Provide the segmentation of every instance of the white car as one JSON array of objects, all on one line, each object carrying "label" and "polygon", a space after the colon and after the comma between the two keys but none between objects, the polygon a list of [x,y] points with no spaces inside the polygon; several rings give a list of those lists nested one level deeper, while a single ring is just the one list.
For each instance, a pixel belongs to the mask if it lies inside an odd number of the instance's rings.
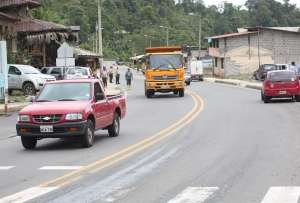
[{"label": "white car", "polygon": [[72,79],[82,79],[93,78],[91,69],[87,67],[71,67],[73,68],[69,68],[65,74],[65,78],[63,78],[69,80]]},{"label": "white car", "polygon": [[27,65],[9,64],[8,67],[8,89],[10,94],[11,94],[13,90],[23,90],[24,94],[27,95],[35,95],[37,91],[39,91],[44,85],[47,81],[54,81],[56,80],[54,76],[42,74],[39,70],[31,66]]}]

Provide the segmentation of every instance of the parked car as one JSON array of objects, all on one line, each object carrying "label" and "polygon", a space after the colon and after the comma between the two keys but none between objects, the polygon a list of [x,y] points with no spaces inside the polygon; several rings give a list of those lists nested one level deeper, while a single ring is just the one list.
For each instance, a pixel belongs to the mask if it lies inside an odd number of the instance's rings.
[{"label": "parked car", "polygon": [[289,64],[276,64],[276,70],[289,70]]},{"label": "parked car", "polygon": [[289,98],[296,99],[299,103],[300,99],[300,88],[299,79],[295,73],[294,71],[283,70],[279,71],[269,71],[267,75],[266,79],[263,83],[263,85],[261,93],[261,98],[264,103],[268,103],[271,99],[276,98]]},{"label": "parked car", "polygon": [[64,78],[64,76],[67,71],[69,67],[44,67],[41,69],[41,73],[51,75],[55,77],[57,81],[58,80],[63,80]]},{"label": "parked car", "polygon": [[9,94],[11,94],[13,90],[23,90],[24,94],[27,95],[35,95],[37,91],[39,91],[44,85],[47,81],[54,81],[56,80],[54,76],[42,74],[39,70],[31,66],[27,65],[23,65],[11,64],[12,65],[8,65],[8,88]]},{"label": "parked car", "polygon": [[188,84],[188,87],[191,83],[192,79],[190,71],[185,71],[185,77],[184,75],[185,78],[185,82],[187,86]]},{"label": "parked car", "polygon": [[191,73],[192,80],[196,80],[203,81],[203,65],[202,61],[191,61],[190,69]]},{"label": "parked car", "polygon": [[264,64],[260,66],[258,70],[254,72],[254,78],[257,80],[264,80],[266,78],[267,74],[269,71],[273,71],[276,70],[276,65],[274,64]]},{"label": "parked car", "polygon": [[82,79],[93,78],[92,72],[90,68],[86,67],[72,67],[74,68],[70,68],[66,71],[65,78],[63,78],[68,80],[71,79]]},{"label": "parked car", "polygon": [[22,145],[27,149],[32,149],[36,147],[38,140],[46,138],[64,138],[66,139],[75,138],[79,139],[83,147],[91,147],[94,142],[95,130],[107,129],[110,137],[115,137],[119,135],[120,127],[120,119],[124,118],[126,111],[125,97],[121,95],[116,95],[110,96],[106,95],[103,87],[99,80],[95,79],[80,79],[78,80],[64,80],[47,83],[40,93],[36,98],[34,102],[20,111],[18,117],[18,121],[16,125],[17,135],[21,137]]}]

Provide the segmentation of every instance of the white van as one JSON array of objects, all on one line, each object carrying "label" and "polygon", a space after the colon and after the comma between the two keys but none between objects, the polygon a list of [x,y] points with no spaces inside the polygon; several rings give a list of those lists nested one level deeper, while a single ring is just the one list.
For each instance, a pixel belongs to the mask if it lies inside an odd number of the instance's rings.
[{"label": "white van", "polygon": [[191,61],[190,71],[191,73],[192,80],[196,80],[203,81],[203,65],[202,61]]}]

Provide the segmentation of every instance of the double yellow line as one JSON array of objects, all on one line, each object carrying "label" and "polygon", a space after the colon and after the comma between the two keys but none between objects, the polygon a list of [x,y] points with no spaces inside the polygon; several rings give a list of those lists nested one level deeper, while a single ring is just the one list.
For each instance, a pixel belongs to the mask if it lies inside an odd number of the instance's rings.
[{"label": "double yellow line", "polygon": [[177,121],[167,128],[162,130],[154,135],[139,142],[135,144],[131,145],[124,149],[109,156],[94,162],[80,169],[66,174],[53,180],[43,183],[38,187],[61,187],[67,185],[76,181],[86,174],[98,171],[113,165],[126,159],[144,150],[153,146],[159,142],[169,137],[190,123],[203,111],[204,107],[204,102],[201,97],[196,94],[192,92],[188,91],[187,94],[190,95],[193,100],[194,104],[192,110],[179,120]]}]

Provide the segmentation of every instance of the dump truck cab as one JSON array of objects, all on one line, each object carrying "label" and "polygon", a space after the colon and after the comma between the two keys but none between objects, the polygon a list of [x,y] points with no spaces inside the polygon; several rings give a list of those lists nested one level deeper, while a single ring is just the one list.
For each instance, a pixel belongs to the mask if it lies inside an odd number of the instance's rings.
[{"label": "dump truck cab", "polygon": [[145,80],[145,96],[148,98],[152,97],[156,92],[165,93],[172,92],[177,95],[177,93],[180,97],[184,97],[184,87],[185,89],[184,80],[184,67],[183,56],[181,47],[156,47],[154,48],[149,48],[145,49],[146,54],[145,57],[146,61]]}]

